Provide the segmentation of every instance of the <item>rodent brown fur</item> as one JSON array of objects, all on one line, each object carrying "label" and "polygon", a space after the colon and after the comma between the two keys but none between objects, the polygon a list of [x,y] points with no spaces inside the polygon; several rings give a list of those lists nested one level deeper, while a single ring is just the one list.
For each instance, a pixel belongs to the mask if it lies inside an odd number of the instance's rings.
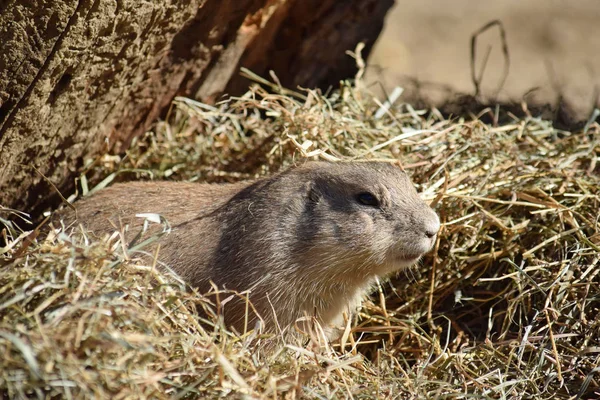
[{"label": "rodent brown fur", "polygon": [[[257,181],[232,184],[208,184],[173,182],[132,182],[113,185],[75,203],[78,221],[95,234],[112,233],[121,226],[129,225],[128,240],[140,230],[145,219],[134,216],[139,213],[158,213],[170,223],[172,231],[160,238],[159,259],[180,275],[187,283],[203,292],[210,291],[210,280],[220,287],[239,291],[250,290],[249,298],[269,330],[290,326],[300,317],[313,316],[324,326],[340,323],[343,312],[354,308],[376,279],[415,263],[420,256],[432,248],[439,225],[438,216],[420,198],[406,174],[392,164],[372,162],[306,162],[281,173]],[[244,304],[233,302],[223,309],[226,323],[240,329],[246,310]],[[68,223],[74,221],[74,213],[69,210],[60,217]]]}]

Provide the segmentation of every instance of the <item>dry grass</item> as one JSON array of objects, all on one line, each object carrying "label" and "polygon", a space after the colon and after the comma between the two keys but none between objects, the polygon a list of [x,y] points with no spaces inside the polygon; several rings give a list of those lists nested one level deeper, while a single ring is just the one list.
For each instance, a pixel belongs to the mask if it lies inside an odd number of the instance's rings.
[{"label": "dry grass", "polygon": [[[232,395],[237,398],[592,398],[598,394],[600,345],[600,227],[600,126],[592,122],[584,132],[562,132],[533,116],[523,119],[506,117],[503,123],[484,124],[479,115],[446,120],[438,111],[415,110],[408,104],[396,104],[388,110],[373,100],[359,79],[357,87],[347,81],[329,95],[310,90],[291,92],[265,82],[252,88],[244,97],[213,107],[178,98],[168,119],[134,143],[125,157],[106,155],[90,163],[82,178],[84,193],[89,182],[107,177],[97,188],[119,179],[173,179],[217,182],[239,180],[276,171],[300,157],[400,159],[426,198],[434,201],[444,223],[436,248],[420,265],[380,285],[357,318],[351,335],[341,347],[305,348],[278,340],[275,353],[261,353],[262,336],[235,337],[218,326],[206,330],[199,325],[192,310],[203,298],[183,290],[177,282],[135,259],[145,243],[128,250],[116,235],[101,242],[90,242],[83,234],[76,237],[22,234],[8,223],[9,209],[0,214],[10,248],[1,249],[0,294],[0,392],[9,397],[211,398]],[[498,110],[487,110],[491,120],[498,121]]]}]

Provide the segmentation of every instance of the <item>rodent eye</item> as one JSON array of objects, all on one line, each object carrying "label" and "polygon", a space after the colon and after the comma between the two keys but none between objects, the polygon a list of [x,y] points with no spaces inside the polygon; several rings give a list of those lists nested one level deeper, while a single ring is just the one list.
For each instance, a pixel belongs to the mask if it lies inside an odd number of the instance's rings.
[{"label": "rodent eye", "polygon": [[361,192],[356,196],[356,200],[361,204],[363,205],[375,207],[379,207],[380,204],[378,198],[373,194],[369,192]]}]

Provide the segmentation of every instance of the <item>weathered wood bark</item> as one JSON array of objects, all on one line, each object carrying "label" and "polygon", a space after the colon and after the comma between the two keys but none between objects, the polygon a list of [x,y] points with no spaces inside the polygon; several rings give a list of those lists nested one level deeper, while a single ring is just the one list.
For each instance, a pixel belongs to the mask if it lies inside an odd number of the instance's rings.
[{"label": "weathered wood bark", "polygon": [[151,2],[139,0],[80,0],[76,2],[62,0],[29,2],[25,0],[10,0],[0,6],[0,205],[34,211],[49,203],[53,192],[33,167],[48,177],[63,191],[71,191],[74,176],[85,160],[112,146],[126,146],[134,136],[144,132],[177,95],[193,96],[208,101],[216,98],[226,90],[230,93],[245,89],[247,85],[237,74],[242,64],[261,74],[272,68],[285,85],[324,86],[352,74],[355,62],[344,53],[362,40],[370,47],[381,29],[384,16],[394,0],[191,0]]}]

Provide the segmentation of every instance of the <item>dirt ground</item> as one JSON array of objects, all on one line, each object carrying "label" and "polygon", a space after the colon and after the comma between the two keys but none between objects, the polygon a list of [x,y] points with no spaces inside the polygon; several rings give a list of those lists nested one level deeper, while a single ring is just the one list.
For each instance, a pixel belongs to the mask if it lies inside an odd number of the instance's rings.
[{"label": "dirt ground", "polygon": [[385,28],[370,57],[368,75],[370,82],[383,84],[387,91],[399,85],[406,89],[402,98],[406,101],[415,96],[427,97],[436,105],[447,99],[451,92],[474,94],[474,86],[471,79],[470,58],[471,35],[489,22],[496,19],[501,21],[505,29],[510,61],[507,79],[499,92],[498,88],[504,73],[504,61],[499,30],[496,26],[477,38],[476,70],[479,71],[487,52],[491,49],[481,85],[481,93],[486,100],[519,101],[525,95],[528,103],[545,103],[556,104],[560,96],[570,104],[578,118],[586,119],[597,100],[600,77],[600,5],[596,0],[579,0],[575,2],[566,0],[502,0],[494,2],[483,2],[476,0],[455,0],[448,2],[437,0],[398,0],[388,15]]}]

